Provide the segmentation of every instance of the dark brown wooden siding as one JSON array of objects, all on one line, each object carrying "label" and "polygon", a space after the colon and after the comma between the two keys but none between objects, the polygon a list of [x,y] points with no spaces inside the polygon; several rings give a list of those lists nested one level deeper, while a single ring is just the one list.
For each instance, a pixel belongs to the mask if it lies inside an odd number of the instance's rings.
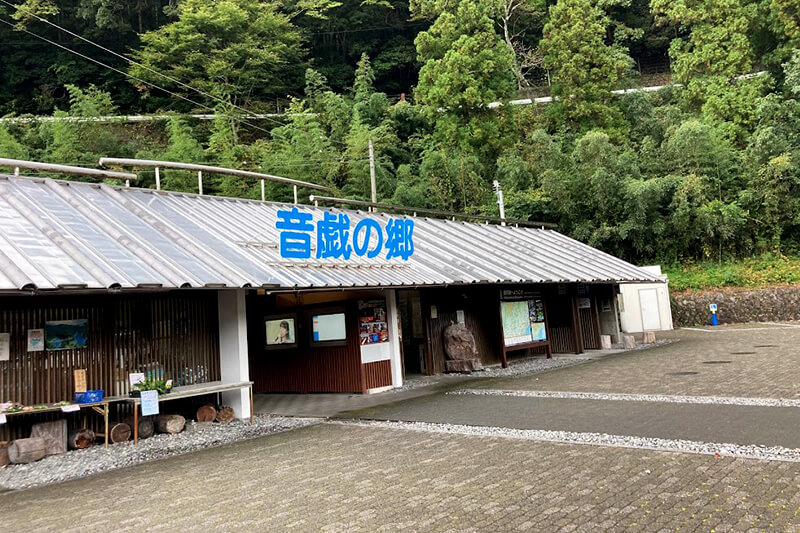
[{"label": "dark brown wooden siding", "polygon": [[[164,379],[173,379],[176,385],[220,380],[218,313],[216,292],[184,291],[153,295],[97,295],[10,297],[0,298],[0,332],[11,333],[10,361],[0,361],[0,402],[12,401],[28,405],[52,403],[73,399],[74,387],[73,369],[87,369],[87,388],[104,390],[106,397],[128,394],[128,373],[164,367]],[[88,319],[87,347],[82,349],[32,352],[27,352],[27,330],[44,328],[46,321]],[[8,424],[21,427],[28,425],[31,419],[42,420],[40,415],[15,416]]]},{"label": "dark brown wooden siding", "polygon": [[387,360],[385,361],[381,361],[363,364],[365,374],[366,388],[369,389],[388,386],[392,386],[391,371],[391,362]]},{"label": "dark brown wooden siding", "polygon": [[583,335],[584,349],[601,349],[600,336],[596,313],[596,303],[594,297],[591,300],[591,308],[585,309],[579,309],[579,314]]},{"label": "dark brown wooden siding", "polygon": [[[248,296],[248,337],[251,378],[254,382],[254,393],[301,392],[335,392],[364,393],[368,388],[391,385],[390,361],[381,362],[377,367],[361,364],[357,311],[357,299],[385,298],[383,293],[354,291],[349,293],[336,292],[312,293],[301,295],[260,295],[252,294]],[[311,317],[321,309],[332,310],[344,309],[346,317],[347,345],[315,347],[307,341],[310,330]],[[289,349],[265,350],[265,335],[264,316],[279,314],[284,312],[296,314],[298,318],[297,333],[298,347]],[[373,386],[369,383],[383,383]]]}]

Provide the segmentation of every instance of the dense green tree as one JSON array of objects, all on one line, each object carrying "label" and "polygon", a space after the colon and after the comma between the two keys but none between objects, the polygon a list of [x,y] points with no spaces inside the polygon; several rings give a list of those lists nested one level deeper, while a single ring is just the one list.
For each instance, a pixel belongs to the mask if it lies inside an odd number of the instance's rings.
[{"label": "dense green tree", "polygon": [[[158,75],[154,71],[167,75],[237,106],[256,106],[297,86],[303,71],[301,59],[300,34],[275,2],[256,0],[181,0],[177,8],[178,20],[141,36],[142,47],[133,54],[142,65],[133,64],[129,70],[134,76],[167,88],[194,100],[213,105],[217,103]],[[141,90],[150,93],[150,88],[143,86]]]},{"label": "dense green tree", "polygon": [[757,18],[757,6],[753,3],[746,4],[741,0],[713,0],[700,2],[691,0],[651,0],[653,12],[665,20],[677,25],[681,31],[681,36],[673,40],[670,47],[670,54],[676,81],[685,85],[684,95],[689,105],[700,110],[708,119],[720,121],[729,137],[740,139],[755,122],[757,101],[772,80],[768,75],[755,75],[755,57],[748,34],[751,25]]},{"label": "dense green tree", "polygon": [[618,109],[613,104],[611,90],[618,88],[632,64],[626,50],[619,43],[607,42],[611,20],[598,3],[588,0],[559,0],[550,10],[548,23],[545,27],[541,45],[544,55],[544,66],[552,72],[553,83],[551,93],[556,102],[548,109],[557,124],[566,124],[573,130],[584,131],[595,127],[608,128],[620,128],[621,116]]}]

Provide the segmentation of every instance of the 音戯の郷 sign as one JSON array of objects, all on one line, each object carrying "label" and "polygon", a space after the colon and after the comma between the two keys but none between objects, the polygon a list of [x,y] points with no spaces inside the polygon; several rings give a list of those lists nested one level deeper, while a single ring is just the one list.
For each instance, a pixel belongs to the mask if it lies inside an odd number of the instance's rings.
[{"label": "\u97f3\u622f\u306e\u90f7 sign", "polygon": [[406,262],[414,253],[413,233],[414,220],[406,218],[389,218],[384,226],[375,218],[364,218],[352,225],[349,216],[343,213],[324,212],[323,217],[314,223],[313,214],[294,208],[290,210],[281,210],[277,212],[278,221],[275,226],[280,232],[280,254],[281,258],[310,259],[312,255],[312,241],[315,237],[316,248],[315,259],[340,259],[349,260],[353,254],[358,257],[375,258],[385,252],[385,260],[400,258]]}]

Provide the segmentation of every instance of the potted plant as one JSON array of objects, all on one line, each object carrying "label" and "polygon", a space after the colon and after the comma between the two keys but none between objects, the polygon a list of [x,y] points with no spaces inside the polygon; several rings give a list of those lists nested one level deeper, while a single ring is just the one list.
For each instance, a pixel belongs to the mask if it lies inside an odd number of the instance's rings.
[{"label": "potted plant", "polygon": [[131,397],[139,397],[142,391],[157,390],[161,394],[168,394],[172,389],[172,380],[166,380],[168,381],[152,378],[147,378],[144,380],[135,384],[129,393]]}]

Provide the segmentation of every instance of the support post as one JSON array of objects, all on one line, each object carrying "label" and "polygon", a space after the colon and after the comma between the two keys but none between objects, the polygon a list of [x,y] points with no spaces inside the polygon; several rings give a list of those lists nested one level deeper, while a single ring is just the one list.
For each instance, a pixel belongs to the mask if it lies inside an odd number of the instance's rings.
[{"label": "support post", "polygon": [[202,195],[203,195],[203,188],[202,175],[202,171],[198,171],[198,184],[199,194]]},{"label": "support post", "polygon": [[[374,149],[373,143],[371,137],[369,139],[369,159],[370,169],[371,191],[371,199],[372,203],[377,203],[377,190],[375,170]],[[376,208],[370,208],[370,211],[374,211]]]},{"label": "support post", "polygon": [[265,193],[265,181],[263,178],[261,181],[260,179],[261,197],[262,201],[265,201],[266,198]]},{"label": "support post", "polygon": [[[218,292],[219,335],[220,349],[220,364],[221,376],[223,383],[235,383],[249,380],[248,347],[245,296],[245,289],[227,290]],[[251,417],[250,392],[248,388],[242,388],[237,390],[222,392],[223,402],[233,408],[237,418],[243,419]]]},{"label": "support post", "polygon": [[130,180],[125,180],[125,187],[128,188],[130,187]]},{"label": "support post", "polygon": [[580,321],[579,311],[576,296],[572,296],[572,306],[573,328],[575,347],[575,353],[580,354],[584,352],[582,333],[582,329]]},{"label": "support post", "polygon": [[160,172],[158,167],[155,167],[155,174],[156,190],[161,190],[160,176]]},{"label": "support post", "polygon": [[14,174],[15,176],[19,176],[20,175],[20,171],[19,167],[15,167],[14,170]]},{"label": "support post", "polygon": [[298,203],[298,190],[297,185],[294,185],[293,188],[294,204],[297,205]]},{"label": "support post", "polygon": [[400,318],[397,305],[397,299],[396,290],[392,289],[385,290],[387,305],[387,317],[389,329],[389,336],[391,355],[392,386],[399,389],[403,384],[403,364],[401,347],[400,343],[401,333],[401,327]]}]

